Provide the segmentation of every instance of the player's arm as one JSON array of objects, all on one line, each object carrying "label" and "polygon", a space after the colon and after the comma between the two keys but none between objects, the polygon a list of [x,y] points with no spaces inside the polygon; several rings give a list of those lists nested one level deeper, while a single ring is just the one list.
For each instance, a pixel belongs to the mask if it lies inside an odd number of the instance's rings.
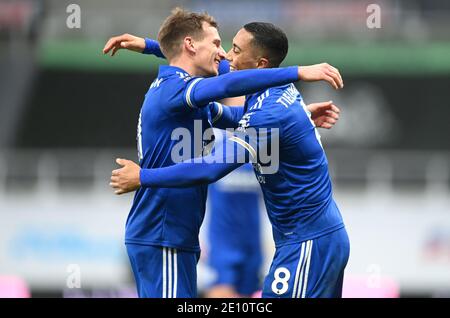
[{"label": "player's arm", "polygon": [[218,77],[204,78],[194,78],[188,84],[185,93],[185,101],[190,108],[205,107],[209,102],[229,97],[240,96],[255,93],[261,90],[276,86],[287,84],[301,80],[306,81],[318,81],[323,80],[328,82],[337,89],[343,87],[343,82],[338,70],[325,63],[307,66],[295,66],[282,68],[262,69],[255,69],[232,72]]},{"label": "player's arm", "polygon": [[[217,102],[214,102],[209,105],[212,118],[212,122],[213,126],[221,129],[234,128],[238,126],[240,120],[244,114],[244,106],[227,106]],[[317,128],[331,129],[339,119],[340,113],[340,109],[331,101],[328,102],[312,103],[306,106],[308,110],[311,114],[311,118]]]},{"label": "player's arm", "polygon": [[[315,64],[317,65],[295,67],[274,69],[254,70],[247,70],[229,73],[222,76],[204,79],[198,78],[194,79],[190,84],[187,89],[186,99],[190,108],[196,105],[205,106],[210,102],[223,99],[229,97],[234,97],[254,93],[260,90],[275,86],[282,85],[301,80],[310,82],[324,80],[337,89],[343,87],[342,77],[337,69],[327,63]],[[111,52],[112,57],[119,49],[125,48],[132,51],[148,53],[163,57],[158,42],[150,39],[146,39],[127,34],[110,38],[103,49],[104,54]],[[223,61],[222,74],[228,70],[226,66],[227,62]]]},{"label": "player's arm", "polygon": [[[108,40],[103,49],[103,53],[106,54],[110,53],[111,56],[114,56],[117,52],[117,51],[121,49],[125,49],[141,53],[143,53],[146,48],[147,43],[146,39],[129,34],[123,34],[121,35],[112,37]],[[153,55],[157,55],[157,51]],[[164,58],[164,55],[161,56]],[[159,44],[158,47],[159,49]]]},{"label": "player's arm", "polygon": [[103,53],[106,54],[110,53],[113,57],[119,49],[125,49],[141,53],[154,55],[161,58],[165,58],[165,57],[161,50],[158,42],[154,40],[147,38],[143,38],[128,34],[125,34],[113,37],[108,40],[103,49]]},{"label": "player's arm", "polygon": [[212,124],[214,127],[222,129],[233,128],[237,128],[240,120],[244,114],[244,106],[228,106],[218,102],[214,102],[209,104],[210,112],[211,112]]},{"label": "player's arm", "polygon": [[203,184],[209,184],[217,181],[245,163],[210,163],[204,160],[208,160],[211,158],[205,157],[197,158],[182,162],[172,166],[154,169],[141,169],[140,174],[140,182],[142,187],[173,187],[175,188],[190,187]]},{"label": "player's arm", "polygon": [[245,163],[250,162],[256,155],[255,149],[241,138],[234,136],[226,137],[221,141],[216,143],[213,153],[205,157],[194,158],[168,167],[151,169],[142,169],[132,161],[121,159],[116,160],[123,167],[112,172],[110,187],[114,188],[116,194],[121,194],[136,190],[139,187],[165,187],[172,188],[189,187],[201,184],[207,184],[215,182]]},{"label": "player's arm", "polygon": [[[106,54],[110,53],[113,57],[119,49],[125,49],[145,54],[152,55],[165,59],[166,58],[160,47],[159,42],[155,40],[148,38],[143,38],[128,34],[125,34],[113,37],[108,40],[103,49],[103,53]],[[224,74],[229,72],[230,70],[229,62],[225,60],[221,60],[219,67],[219,75]]]},{"label": "player's arm", "polygon": [[[254,93],[260,90],[275,86],[286,84],[300,80],[307,81],[318,81],[323,80],[328,82],[336,89],[343,87],[343,82],[338,70],[327,63],[324,63],[315,65],[276,69],[250,70],[239,71],[226,74],[219,78],[216,77],[212,78],[204,79],[198,83],[196,78],[191,84],[197,84],[189,89],[192,96],[188,96],[194,104],[202,105],[204,106],[210,102],[229,97],[242,96],[242,95]],[[160,50],[158,42],[150,39],[146,39],[127,34],[114,37],[108,40],[103,50],[104,54],[111,52],[112,56],[120,49],[126,49],[138,52],[143,52],[157,55],[158,56],[164,56]],[[211,90],[217,89],[216,95],[211,96]]]}]

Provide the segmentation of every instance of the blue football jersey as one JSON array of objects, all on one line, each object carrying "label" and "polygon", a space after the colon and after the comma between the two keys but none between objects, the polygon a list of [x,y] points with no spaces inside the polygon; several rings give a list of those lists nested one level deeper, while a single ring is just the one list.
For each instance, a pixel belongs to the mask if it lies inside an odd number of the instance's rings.
[{"label": "blue football jersey", "polygon": [[[276,246],[305,241],[327,234],[344,226],[340,212],[332,197],[332,186],[328,170],[328,162],[320,141],[320,137],[300,94],[293,84],[289,84],[265,90],[259,93],[246,96],[245,113],[240,122],[238,129],[244,132],[253,128],[257,130],[269,128],[279,132],[275,135],[279,138],[279,155],[278,170],[274,173],[265,173],[266,166],[258,164],[254,164],[256,176],[261,186],[269,218],[273,228],[273,235]],[[270,143],[270,133],[264,143]],[[258,143],[264,141],[258,136]]]},{"label": "blue football jersey", "polygon": [[260,208],[259,203],[261,192],[260,188],[253,175],[251,165],[246,164],[215,183],[211,184],[209,188],[209,203],[211,214],[208,237],[212,245],[222,244],[239,248],[243,247],[250,249],[260,244],[259,239],[259,216]]},{"label": "blue football jersey", "polygon": [[[202,139],[197,136],[210,127],[211,117],[208,107],[198,108],[193,107],[186,96],[192,83],[199,80],[192,78],[181,68],[170,66],[160,66],[158,77],[152,83],[145,97],[139,118],[137,139],[140,164],[141,168],[156,168],[174,165],[172,153],[174,147],[183,138],[191,138],[191,154],[176,154],[189,158],[202,155],[203,145],[198,145],[194,140]],[[198,233],[204,217],[207,192],[207,185],[201,185],[187,188],[140,188],[136,191],[131,209],[126,224],[125,243],[163,246],[191,251],[199,251]],[[177,129],[181,133],[177,136]],[[176,136],[172,137],[173,132]]]},{"label": "blue football jersey", "polygon": [[259,276],[262,262],[262,253],[260,223],[260,209],[261,191],[258,183],[254,177],[252,168],[250,164],[246,164],[210,186],[208,196],[210,218],[208,228],[208,239],[209,251],[207,259],[211,269],[216,273],[214,284],[231,284],[241,295],[250,295],[260,288]]}]

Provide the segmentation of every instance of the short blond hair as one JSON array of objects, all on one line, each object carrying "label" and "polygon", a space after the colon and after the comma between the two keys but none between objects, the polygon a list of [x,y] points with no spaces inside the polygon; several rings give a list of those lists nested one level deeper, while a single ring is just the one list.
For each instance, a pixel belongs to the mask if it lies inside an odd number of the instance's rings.
[{"label": "short blond hair", "polygon": [[197,13],[188,11],[178,7],[172,11],[170,16],[166,18],[161,27],[158,34],[158,40],[162,51],[167,58],[169,60],[177,56],[181,52],[180,47],[181,49],[182,40],[187,36],[192,36],[195,40],[200,40],[204,37],[203,27],[203,23],[206,23],[213,27],[218,28],[218,25],[214,18],[207,13]]}]

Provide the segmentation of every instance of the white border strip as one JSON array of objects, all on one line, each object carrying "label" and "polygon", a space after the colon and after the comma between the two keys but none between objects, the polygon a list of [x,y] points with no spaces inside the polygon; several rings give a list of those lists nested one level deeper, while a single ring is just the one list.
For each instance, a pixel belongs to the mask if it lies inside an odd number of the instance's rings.
[{"label": "white border strip", "polygon": [[175,249],[173,249],[174,263],[174,278],[173,297],[176,298],[177,298],[177,250]]},{"label": "white border strip", "polygon": [[212,123],[214,123],[221,118],[221,117],[223,113],[223,107],[221,103],[215,102],[214,103],[218,105],[218,112],[214,118],[213,117]]},{"label": "white border strip", "polygon": [[228,139],[232,141],[233,141],[239,144],[249,151],[249,152],[254,159],[256,159],[256,152],[254,148],[249,144],[243,140],[235,136],[233,136]]},{"label": "white border strip", "polygon": [[186,99],[187,103],[190,108],[195,109],[196,107],[192,104],[191,97],[190,95],[193,88],[199,81],[203,79],[204,78],[198,78],[194,80],[193,80],[189,87],[188,88],[186,94]]},{"label": "white border strip", "polygon": [[166,293],[166,262],[167,252],[166,247],[163,247],[163,274],[162,272],[163,277],[162,281],[163,283],[162,298],[167,298]]},{"label": "white border strip", "polygon": [[292,295],[292,299],[296,297],[297,286],[299,277],[299,273],[301,268],[301,265],[303,261],[305,246],[305,242],[302,242],[301,247],[301,249],[300,258],[297,266],[295,278],[293,291]]},{"label": "white border strip", "polygon": [[312,252],[313,241],[311,239],[310,244],[309,252],[306,265],[305,279],[301,298],[305,298],[307,285],[308,283],[308,276],[310,263]]}]

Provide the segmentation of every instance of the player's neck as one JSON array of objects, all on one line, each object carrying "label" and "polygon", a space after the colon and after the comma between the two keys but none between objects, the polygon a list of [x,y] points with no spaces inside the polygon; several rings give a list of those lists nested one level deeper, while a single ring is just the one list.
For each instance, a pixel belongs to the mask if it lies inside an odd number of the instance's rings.
[{"label": "player's neck", "polygon": [[182,69],[186,72],[191,76],[198,76],[197,72],[197,68],[194,65],[191,60],[187,59],[182,56],[178,58],[171,61],[170,61],[169,65],[171,66],[178,67]]}]

